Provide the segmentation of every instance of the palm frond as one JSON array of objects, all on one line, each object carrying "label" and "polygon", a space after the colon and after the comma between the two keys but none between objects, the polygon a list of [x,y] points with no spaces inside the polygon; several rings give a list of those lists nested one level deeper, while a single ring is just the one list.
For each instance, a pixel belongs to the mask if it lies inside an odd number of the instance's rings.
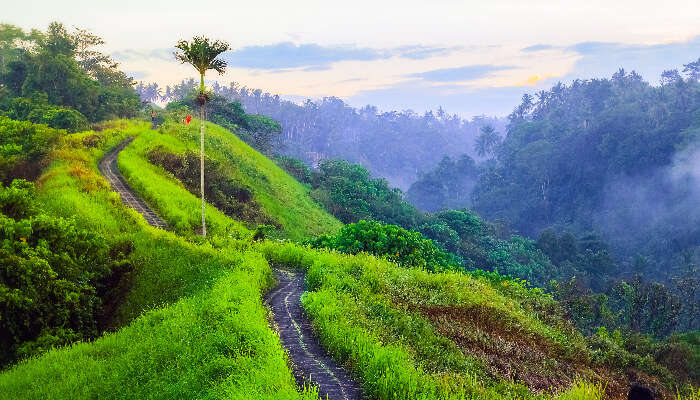
[{"label": "palm frond", "polygon": [[192,65],[202,74],[208,70],[214,70],[221,74],[223,74],[227,65],[225,61],[217,58],[220,54],[228,50],[230,45],[226,42],[220,40],[212,41],[208,38],[200,36],[195,36],[190,42],[183,40],[179,40],[175,47],[180,50],[174,53],[175,58],[182,63],[188,63]]}]

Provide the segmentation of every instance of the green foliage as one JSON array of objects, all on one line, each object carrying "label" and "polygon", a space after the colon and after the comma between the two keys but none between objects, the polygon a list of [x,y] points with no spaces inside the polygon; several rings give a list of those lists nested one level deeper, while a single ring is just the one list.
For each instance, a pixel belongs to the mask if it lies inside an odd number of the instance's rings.
[{"label": "green foliage", "polygon": [[[264,214],[255,200],[251,189],[243,186],[228,176],[218,161],[205,156],[205,198],[225,214],[250,224],[275,224],[273,220]],[[200,187],[199,177],[200,171],[200,162],[199,155],[192,151],[188,151],[181,155],[168,152],[161,146],[149,151],[148,158],[151,163],[162,167],[179,179],[188,190],[194,194],[199,193]]]},{"label": "green foliage", "polygon": [[312,182],[312,175],[311,171],[301,160],[291,157],[280,155],[274,156],[274,161],[283,169],[298,181],[301,183],[310,185]]},{"label": "green foliage", "polygon": [[100,280],[107,277],[111,271],[107,244],[100,235],[77,228],[72,221],[53,217],[39,212],[32,183],[16,179],[9,188],[0,188],[0,313],[0,364],[33,355],[78,339],[94,337],[97,333],[97,317],[101,310],[101,301],[97,292],[101,285]]},{"label": "green foliage", "polygon": [[247,141],[251,146],[264,153],[269,153],[272,148],[273,141],[281,134],[282,130],[281,125],[276,121],[264,116],[255,114],[247,114],[245,118],[245,127],[246,131],[252,137],[252,141]]},{"label": "green foliage", "polygon": [[[307,270],[307,292],[302,299],[302,303],[320,337],[322,343],[333,356],[352,368],[362,379],[367,395],[380,399],[459,399],[463,398],[500,399],[549,398],[534,395],[522,384],[511,382],[504,371],[496,369],[495,364],[512,362],[509,358],[519,357],[515,353],[527,353],[530,346],[541,346],[532,365],[519,362],[517,366],[520,377],[532,375],[557,376],[556,369],[575,368],[561,372],[566,378],[559,388],[549,387],[546,391],[564,391],[567,386],[574,384],[573,375],[596,379],[583,337],[545,308],[556,304],[538,291],[530,291],[517,283],[498,276],[497,280],[455,272],[430,273],[419,268],[407,268],[363,254],[352,256],[307,249],[291,244],[265,243],[258,246],[272,264]],[[582,389],[577,383],[571,391],[584,397],[563,397],[600,399],[600,387],[593,393],[591,388]],[[543,316],[549,315],[549,320],[536,316],[531,307],[536,303],[549,305],[541,309]],[[505,348],[515,352],[505,357]],[[511,338],[504,344],[503,338]]]},{"label": "green foliage", "polygon": [[557,400],[603,400],[605,397],[605,386],[598,384],[593,384],[582,381],[577,381],[572,388],[556,397]]},{"label": "green foliage", "polygon": [[[324,344],[335,357],[351,366],[362,379],[369,393],[378,398],[536,398],[523,383],[515,383],[505,370],[517,370],[524,376],[569,376],[558,384],[556,393],[571,385],[573,375],[592,378],[585,341],[562,320],[555,301],[540,290],[530,290],[525,283],[490,273],[429,272],[420,268],[404,267],[365,254],[347,255],[304,248],[290,243],[265,241],[250,244],[249,238],[265,235],[265,226],[256,235],[208,204],[213,235],[205,241],[184,229],[184,237],[148,226],[140,215],[122,204],[96,171],[97,159],[127,136],[138,136],[120,155],[118,163],[128,182],[173,225],[198,213],[198,200],[177,180],[147,160],[149,152],[160,145],[168,154],[183,154],[198,147],[198,130],[169,121],[157,132],[148,130],[146,123],[118,121],[102,125],[102,131],[68,135],[52,153],[55,160],[39,181],[39,200],[47,214],[74,218],[76,228],[100,233],[113,249],[123,253],[120,243],[134,243],[126,253],[133,268],[107,298],[114,300],[107,325],[115,331],[89,343],[81,343],[23,362],[0,374],[0,391],[11,397],[90,398],[116,392],[135,399],[162,393],[165,397],[196,398],[312,398],[315,393],[297,393],[279,341],[268,325],[260,293],[272,285],[272,273],[261,253],[272,263],[308,269],[307,280],[309,291],[302,300]],[[279,221],[287,237],[302,238],[339,229],[338,223],[308,199],[308,189],[222,128],[208,125],[207,154],[220,165],[221,173],[251,190],[263,209]],[[496,231],[471,213],[451,211],[438,214],[441,228],[475,240]],[[537,349],[538,360],[532,364],[519,361],[520,354],[532,354],[527,349]],[[23,196],[7,195],[6,203],[23,210]],[[416,234],[391,226],[392,233],[417,239]],[[652,359],[649,371],[663,373]],[[531,246],[514,240],[513,246]],[[373,234],[389,228],[377,226]]]},{"label": "green foliage", "polygon": [[8,183],[14,178],[35,178],[39,173],[43,158],[49,153],[59,140],[61,132],[50,128],[45,125],[39,125],[24,121],[16,121],[0,116],[0,183]]},{"label": "green foliage", "polygon": [[[633,272],[623,264],[640,253],[649,257],[649,268],[644,274],[660,281],[668,270],[675,268],[683,251],[697,249],[698,226],[697,183],[691,173],[681,178],[674,171],[692,167],[692,158],[697,157],[693,145],[697,141],[700,83],[692,77],[694,63],[689,63],[687,80],[670,70],[660,86],[650,85],[636,73],[621,70],[608,79],[575,80],[569,86],[559,83],[549,90],[537,93],[536,100],[527,94],[511,115],[507,131],[502,143],[496,147],[493,159],[485,163],[473,193],[473,209],[488,220],[506,220],[521,234],[533,237],[550,227],[582,237],[592,231],[603,232],[621,267],[610,271],[612,258],[602,252],[580,250],[583,259],[570,258],[574,272],[580,277],[580,268],[597,269],[587,276],[594,290],[601,290],[620,272]],[[560,260],[552,260],[561,268]]]},{"label": "green foliage", "polygon": [[4,111],[6,115],[15,120],[24,120],[36,123],[44,124],[57,129],[63,129],[71,133],[81,131],[87,129],[88,125],[87,119],[79,112],[75,110],[67,108],[53,106],[48,103],[47,96],[36,94],[30,98],[16,97],[9,100],[4,106],[0,104],[0,110]]},{"label": "green foliage", "polygon": [[[208,123],[206,142],[207,156],[219,163],[224,174],[240,187],[248,188],[264,214],[274,221],[279,228],[274,235],[295,240],[303,240],[316,235],[335,232],[342,225],[309,198],[307,189],[287,174],[272,161],[253,149],[228,130]],[[187,151],[199,151],[199,130],[196,124],[185,125],[180,122],[167,121],[158,132],[135,129],[134,134],[140,135],[122,152],[118,161],[120,169],[131,186],[143,197],[181,234],[190,233],[201,226],[201,211],[198,197],[184,190],[182,183],[148,161],[148,153],[160,144],[169,152],[181,154]],[[252,234],[241,222],[233,220],[211,205],[207,205],[207,225],[212,234],[225,236],[248,237]]]},{"label": "green foliage", "polygon": [[179,40],[175,46],[180,51],[175,53],[175,58],[183,64],[188,63],[192,65],[199,73],[201,77],[200,93],[204,93],[204,77],[207,70],[214,70],[220,74],[224,73],[227,63],[223,60],[215,58],[230,48],[227,42],[218,40],[212,41],[208,38],[200,36],[195,36],[191,42],[183,40]]},{"label": "green foliage", "polygon": [[310,242],[312,247],[333,249],[344,253],[353,254],[364,252],[385,258],[402,266],[423,268],[432,271],[437,271],[456,268],[459,263],[454,256],[444,252],[433,242],[418,232],[410,231],[394,225],[387,225],[379,222],[362,220],[357,223],[345,225],[335,236],[323,235]]},{"label": "green foliage", "polygon": [[536,246],[534,241],[514,234],[507,240],[499,238],[498,226],[487,223],[469,211],[447,210],[432,214],[425,214],[405,202],[400,189],[391,189],[384,179],[371,179],[369,172],[361,166],[338,160],[324,160],[320,165],[320,171],[312,176],[312,196],[343,222],[349,223],[364,219],[369,219],[397,225],[403,228],[418,231],[434,241],[443,249],[453,254],[455,259],[468,269],[478,269],[497,270],[504,274],[524,279],[537,286],[546,287],[550,280],[557,276],[557,272],[547,257]]},{"label": "green foliage", "polygon": [[[298,392],[278,339],[268,325],[266,310],[260,301],[261,293],[273,283],[270,267],[260,255],[246,250],[248,244],[234,240],[225,233],[206,243],[191,243],[174,234],[148,226],[140,215],[122,203],[116,194],[111,191],[97,170],[97,162],[107,150],[131,135],[147,134],[147,124],[123,121],[104,124],[100,133],[88,132],[69,136],[56,151],[53,163],[39,180],[38,199],[47,214],[74,218],[76,229],[99,233],[110,241],[110,255],[126,252],[133,268],[105,298],[106,325],[114,331],[92,341],[52,350],[41,357],[21,362],[0,375],[0,393],[11,398],[94,398],[116,394],[132,398],[159,396],[183,398],[294,399],[319,398],[314,389]],[[182,186],[170,187],[166,176],[149,174],[148,163],[131,165],[131,158],[126,164],[138,167],[145,178],[152,179],[158,194],[179,197],[191,196]],[[23,196],[7,195],[6,204],[22,203]],[[118,243],[132,243],[131,249]],[[217,217],[225,221],[226,216],[220,213]],[[174,208],[181,203],[167,203]],[[86,140],[95,145],[85,147]]]},{"label": "green foliage", "polygon": [[453,160],[449,157],[445,156],[434,169],[426,173],[422,173],[406,192],[406,199],[420,209],[433,212],[444,209],[457,209],[470,206],[470,197],[479,172],[473,159],[467,155],[463,155],[459,159]]},{"label": "green foliage", "polygon": [[[0,35],[0,53],[12,54],[12,61],[5,66],[0,66],[0,82],[9,89],[12,97],[32,98],[32,109],[38,109],[31,115],[18,116],[23,113],[15,107],[12,118],[26,119],[75,132],[84,129],[89,121],[93,122],[118,117],[128,117],[135,116],[140,105],[139,98],[131,86],[132,81],[122,72],[117,69],[118,64],[92,47],[104,44],[100,38],[84,30],[68,32],[63,25],[54,22],[50,24],[46,32],[33,31],[31,35],[24,34],[20,29],[17,33],[3,24],[5,35]],[[31,45],[18,50],[18,40],[27,40]],[[35,102],[36,96],[44,97],[45,102]]]},{"label": "green foliage", "polygon": [[[207,116],[214,123],[225,128],[234,133],[255,149],[264,153],[269,153],[275,141],[281,132],[281,125],[277,122],[262,115],[246,114],[240,103],[235,101],[231,102],[222,96],[211,93],[206,104]],[[192,109],[198,108],[197,98],[198,92],[192,91],[187,95],[176,101],[168,103],[167,109],[173,111],[183,106]]]},{"label": "green foliage", "polygon": [[[43,357],[19,364],[0,375],[0,391],[9,398],[18,399],[53,398],[58,399],[86,399],[102,397],[202,399],[318,399],[315,388],[299,394],[277,337],[268,326],[265,309],[259,300],[261,288],[270,272],[266,262],[258,255],[249,253],[231,258],[231,253],[222,256],[211,252],[194,250],[201,262],[214,263],[219,271],[230,271],[211,283],[197,297],[186,297],[169,306],[146,312],[127,326],[114,333],[108,333],[93,342],[78,343],[70,347],[51,351]],[[181,245],[171,242],[171,251],[177,251]]]},{"label": "green foliage", "polygon": [[403,201],[401,190],[389,188],[387,181],[383,179],[372,179],[369,172],[361,166],[342,160],[328,159],[321,162],[319,166],[319,172],[313,179],[313,185],[312,197],[320,203],[332,214],[343,222],[348,223],[372,219],[408,228],[415,226],[419,216],[416,209]]}]

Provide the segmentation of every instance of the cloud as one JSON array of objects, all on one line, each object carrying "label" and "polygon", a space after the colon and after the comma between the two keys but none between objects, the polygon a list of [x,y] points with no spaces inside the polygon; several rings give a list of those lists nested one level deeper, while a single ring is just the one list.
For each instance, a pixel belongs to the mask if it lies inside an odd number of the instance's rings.
[{"label": "cloud", "polygon": [[139,71],[125,71],[125,74],[136,80],[139,80],[144,78],[149,75],[148,74],[147,72]]},{"label": "cloud", "polygon": [[128,49],[117,51],[112,53],[112,56],[117,62],[134,61],[152,59],[156,59],[168,61],[174,61],[174,54],[175,48],[161,48],[163,49],[145,50]]},{"label": "cloud", "polygon": [[538,74],[536,74],[529,77],[524,81],[520,82],[515,85],[520,87],[525,86],[534,86],[538,84],[543,83],[547,80],[551,78],[555,78],[556,76],[552,74],[548,74],[543,76]]},{"label": "cloud", "polygon": [[528,52],[534,52],[546,50],[550,50],[555,48],[554,46],[546,44],[537,44],[521,49],[521,51]]},{"label": "cloud", "polygon": [[297,45],[289,41],[275,44],[258,46],[248,46],[225,53],[222,57],[232,66],[251,69],[272,70],[280,70],[296,68],[323,67],[335,62],[352,60],[357,61],[369,61],[386,58],[385,54],[375,49],[352,46],[323,46],[316,44],[303,44]]},{"label": "cloud", "polygon": [[351,45],[339,46],[323,46],[315,43],[301,44],[295,44],[291,42],[283,42],[274,44],[257,46],[248,46],[225,53],[223,57],[232,66],[244,68],[277,72],[284,72],[299,69],[303,71],[317,71],[330,69],[331,64],[343,61],[372,61],[397,57],[418,60],[447,55],[461,48],[459,47],[438,47],[419,45],[413,45],[384,49],[378,49]]},{"label": "cloud", "polygon": [[417,60],[431,58],[431,57],[448,55],[455,51],[462,49],[461,47],[436,47],[418,45],[404,46],[393,49],[393,54],[403,58],[413,59]]},{"label": "cloud", "polygon": [[438,82],[460,82],[473,80],[487,76],[495,72],[503,70],[516,69],[512,66],[486,65],[470,65],[461,67],[440,69],[433,70],[407,75],[407,77],[415,78],[419,78],[425,81]]},{"label": "cloud", "polygon": [[351,79],[346,79],[338,81],[338,83],[345,83],[354,82],[367,81],[367,79],[365,78],[349,78]]},{"label": "cloud", "polygon": [[664,70],[673,68],[682,69],[682,65],[694,60],[700,55],[700,35],[688,40],[675,42],[648,45],[642,44],[630,44],[611,42],[581,42],[563,49],[577,54],[581,57],[576,62],[573,69],[565,78],[569,79],[582,78],[596,78],[609,77],[621,67],[629,71],[634,70],[650,82],[656,82]]},{"label": "cloud", "polygon": [[359,108],[370,103],[384,110],[411,109],[419,113],[442,106],[451,113],[456,113],[464,117],[469,117],[482,114],[504,116],[508,114],[519,104],[523,93],[531,91],[533,89],[513,86],[503,87],[496,87],[474,88],[461,85],[448,84],[436,86],[427,82],[417,81],[409,81],[379,89],[362,91],[347,98],[348,103]]},{"label": "cloud", "polygon": [[[267,45],[247,46],[226,52],[221,56],[230,66],[271,73],[282,73],[296,71],[312,72],[330,70],[333,63],[345,61],[373,61],[395,57],[415,60],[419,60],[448,55],[455,51],[462,49],[462,47],[440,47],[421,45],[410,45],[391,48],[379,48],[359,47],[355,45],[344,45],[326,46],[314,43],[300,44],[295,44],[291,42],[281,42]],[[144,50],[126,49],[112,53],[113,58],[119,62],[132,61],[142,61],[152,59],[174,61],[173,53],[175,48],[165,48],[148,51]]]}]

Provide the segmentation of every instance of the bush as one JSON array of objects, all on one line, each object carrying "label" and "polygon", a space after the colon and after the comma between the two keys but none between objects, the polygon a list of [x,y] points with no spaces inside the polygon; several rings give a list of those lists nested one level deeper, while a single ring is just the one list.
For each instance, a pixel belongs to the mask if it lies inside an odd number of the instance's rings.
[{"label": "bush", "polygon": [[301,183],[310,184],[312,183],[312,175],[311,170],[300,160],[289,156],[278,155],[274,159],[278,166],[279,166]]},{"label": "bush", "polygon": [[109,248],[103,238],[96,234],[76,228],[73,221],[49,216],[41,213],[36,205],[33,184],[23,180],[15,180],[10,187],[0,189],[0,316],[0,365],[82,338],[95,337],[98,329],[96,317],[101,307],[101,300],[97,294],[100,285],[99,281],[110,274]]},{"label": "bush", "polygon": [[6,102],[0,105],[0,110],[4,110],[6,115],[15,120],[28,121],[39,124],[44,124],[57,129],[64,129],[70,133],[86,130],[89,126],[87,118],[79,112],[73,109],[48,104],[46,96],[40,94],[36,94],[29,98],[20,97],[12,98]]},{"label": "bush", "polygon": [[330,248],[344,253],[353,254],[364,252],[379,256],[384,256],[402,266],[409,267],[418,267],[433,271],[458,268],[459,262],[454,256],[443,251],[431,240],[424,237],[421,233],[404,229],[395,225],[387,225],[379,222],[362,220],[357,223],[344,226],[336,236],[323,235],[310,242],[313,248]]},{"label": "bush", "polygon": [[76,132],[86,130],[89,126],[86,118],[80,113],[74,110],[63,108],[50,108],[43,116],[43,121],[32,121],[35,122],[45,123],[50,126],[57,129],[64,129],[70,132]]},{"label": "bush", "polygon": [[[279,225],[269,217],[265,215],[260,206],[254,199],[252,189],[235,181],[222,168],[218,161],[205,157],[205,198],[225,214],[253,224]],[[151,150],[148,154],[148,158],[151,163],[162,167],[179,179],[190,192],[199,195],[200,191],[200,159],[198,154],[188,151],[181,155],[168,152],[160,146]]]},{"label": "bush", "polygon": [[58,142],[61,132],[46,126],[25,121],[16,121],[0,116],[0,182],[8,184],[13,178],[33,178],[40,173],[41,162],[44,157],[54,146]]}]

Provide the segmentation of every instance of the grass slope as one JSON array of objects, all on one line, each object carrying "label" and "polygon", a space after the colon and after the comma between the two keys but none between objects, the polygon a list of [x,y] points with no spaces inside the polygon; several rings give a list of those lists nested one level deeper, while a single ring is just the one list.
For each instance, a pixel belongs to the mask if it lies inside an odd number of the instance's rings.
[{"label": "grass slope", "polygon": [[[259,203],[264,213],[282,226],[281,232],[273,233],[274,237],[298,240],[338,230],[342,225],[308,196],[308,190],[269,159],[253,149],[229,131],[214,124],[207,123],[205,148],[207,155],[219,161],[229,176],[252,189],[255,201]],[[160,145],[172,152],[181,153],[186,150],[199,151],[199,124],[194,122],[189,126],[173,123],[166,123],[159,132],[147,131],[140,135],[122,153],[119,159],[119,167],[135,190],[152,203],[179,232],[192,231],[202,226],[198,196],[182,190],[182,184],[161,168],[151,165],[147,158],[148,151]],[[241,236],[240,228],[230,227],[231,220],[210,206],[207,210],[208,229],[214,234],[225,235],[231,233]]]},{"label": "grass slope", "polygon": [[[301,300],[323,344],[333,356],[353,370],[364,382],[365,389],[375,399],[579,399],[626,399],[628,372],[644,375],[633,366],[625,371],[596,362],[582,335],[558,316],[547,314],[555,300],[538,290],[529,290],[516,282],[454,272],[430,273],[422,269],[399,267],[385,260],[362,254],[353,256],[287,244],[267,242],[258,246],[270,263],[307,270],[307,291]],[[667,387],[663,390],[667,396],[675,391]],[[656,377],[645,376],[660,385]]]},{"label": "grass slope", "polygon": [[[53,157],[54,161],[40,180],[40,197],[46,210],[57,215],[73,217],[79,225],[102,233],[115,243],[130,243],[133,269],[123,283],[125,296],[111,323],[113,327],[123,327],[90,343],[78,343],[23,362],[0,374],[0,398],[185,398],[294,399],[315,397],[313,392],[299,394],[277,337],[269,327],[266,310],[261,303],[261,293],[273,283],[270,267],[260,255],[245,249],[246,245],[229,240],[223,249],[210,243],[196,244],[170,233],[151,228],[140,215],[122,204],[97,171],[97,162],[105,152],[128,136],[141,134],[148,129],[144,124],[118,120],[96,136],[92,132],[69,136]],[[233,221],[227,221],[228,225],[245,232]],[[95,149],[84,145],[89,142],[98,144]]]}]

